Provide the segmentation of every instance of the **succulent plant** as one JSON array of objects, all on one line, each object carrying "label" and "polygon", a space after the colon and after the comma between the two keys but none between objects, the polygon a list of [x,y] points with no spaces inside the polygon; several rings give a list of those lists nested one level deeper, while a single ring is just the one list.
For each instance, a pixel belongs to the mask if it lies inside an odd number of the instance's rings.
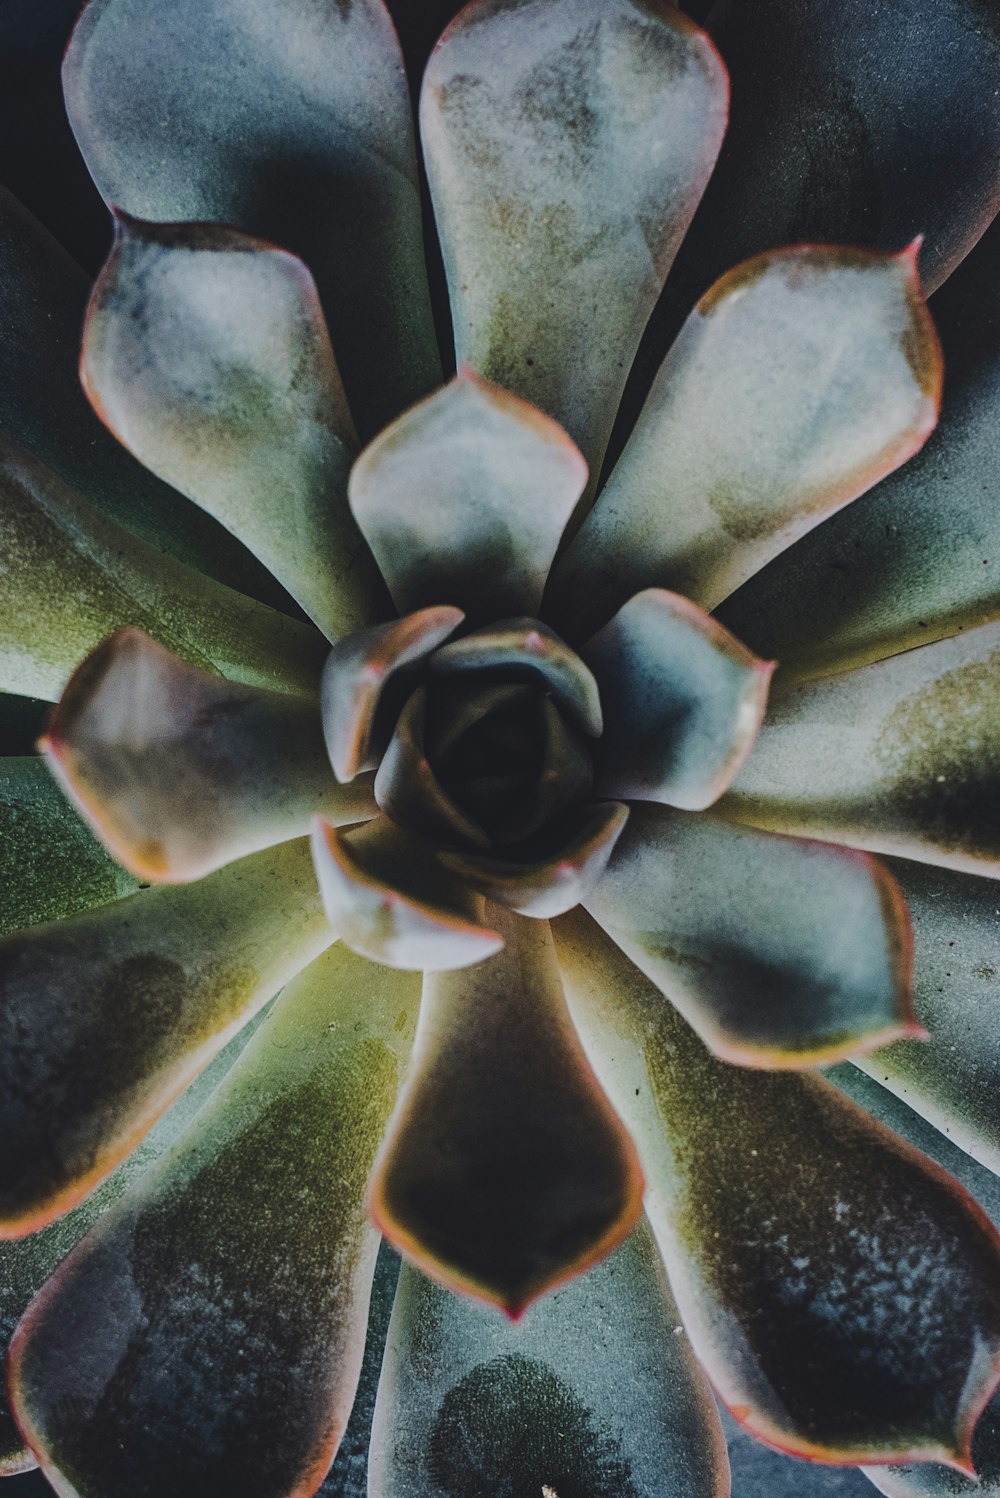
[{"label": "succulent plant", "polygon": [[[824,1465],[858,1468],[895,1498],[966,1492],[1000,1492],[1000,1119],[995,1012],[1000,754],[994,303],[986,303],[1000,202],[1000,22],[983,0],[865,6],[858,0],[718,0],[705,31],[665,0],[472,0],[441,36],[422,77],[418,147],[400,42],[381,0],[89,0],[63,63],[67,110],[82,154],[115,219],[115,243],[89,298],[79,372],[100,429],[73,382],[81,277],[10,195],[0,200],[2,678],[5,693],[53,703],[38,755],[4,760],[0,993],[0,1228],[10,1405],[0,1411],[0,1471],[40,1469],[71,1498],[289,1498],[321,1488],[356,1399],[380,1235],[403,1255],[386,1339],[368,1338],[379,1380],[367,1474],[371,1498],[723,1498],[730,1474],[714,1392],[744,1429],[790,1457],[769,1492],[820,1493]],[[951,381],[937,433],[943,361],[923,289],[935,291]]]}]

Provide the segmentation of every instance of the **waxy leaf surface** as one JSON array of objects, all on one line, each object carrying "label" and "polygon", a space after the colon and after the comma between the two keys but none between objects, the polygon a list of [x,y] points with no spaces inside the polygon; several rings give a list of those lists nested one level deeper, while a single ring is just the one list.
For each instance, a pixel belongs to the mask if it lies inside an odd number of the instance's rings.
[{"label": "waxy leaf surface", "polygon": [[933,328],[921,295],[912,251],[890,257],[836,247],[806,246],[760,257],[724,275],[693,310],[657,377],[635,429],[585,525],[555,570],[545,613],[574,640],[603,622],[612,608],[649,585],[670,588],[710,610],[771,558],[904,461],[920,447],[936,421],[942,369]]},{"label": "waxy leaf surface", "polygon": [[1000,877],[1000,798],[996,795],[1000,761],[1000,621],[837,676],[775,690],[767,718],[751,754],[720,809],[726,815],[761,826],[820,837],[992,877]]},{"label": "waxy leaf surface", "polygon": [[4,607],[0,615],[0,684],[5,690],[57,701],[72,670],[110,631],[125,626],[139,627],[190,662],[252,685],[291,691],[316,690],[326,644],[317,631],[215,582],[140,541],[76,495],[27,452],[0,438],[0,554],[3,558]]},{"label": "waxy leaf surface", "polygon": [[313,815],[322,814],[333,823],[358,822],[376,813],[369,784],[344,787],[336,783],[327,760],[317,700],[233,684],[184,662],[137,630],[123,630],[111,636],[77,668],[51,718],[41,744],[52,771],[108,849],[135,876],[150,882],[183,883],[200,877],[240,857],[308,832]]},{"label": "waxy leaf surface", "polygon": [[325,920],[305,838],[242,860],[193,885],[152,890],[6,938],[0,945],[0,1028],[3,1040],[0,1181],[0,1235],[17,1237],[36,1230],[73,1205],[107,1174],[250,1016],[335,937]]},{"label": "waxy leaf surface", "polygon": [[180,1145],[107,1215],[55,1274],[21,1324],[12,1351],[12,1390],[19,1419],[47,1475],[72,1498],[173,1498],[180,1490],[199,1498],[228,1491],[250,1498],[281,1498],[315,1491],[332,1458],[351,1408],[361,1363],[377,1241],[364,1210],[364,1185],[404,1067],[418,1002],[416,980],[374,969],[338,947],[311,965],[289,988]]},{"label": "waxy leaf surface", "polygon": [[146,221],[222,223],[280,244],[302,257],[316,277],[358,426],[368,435],[426,392],[441,378],[428,302],[411,109],[398,45],[388,11],[376,0],[173,0],[169,7],[152,9],[142,0],[91,0],[76,27],[63,68],[69,122],[105,201]]},{"label": "waxy leaf surface", "polygon": [[255,552],[332,640],[376,619],[388,606],[374,564],[349,512],[345,490],[356,439],[311,275],[297,258],[228,229],[193,225],[156,225],[118,219],[116,244],[92,295],[85,329],[81,369],[88,395],[111,430],[148,467],[203,506]]},{"label": "waxy leaf surface", "polygon": [[441,604],[459,605],[473,621],[491,621],[510,613],[535,613],[558,542],[586,482],[587,467],[580,453],[561,427],[524,402],[462,368],[455,379],[381,433],[356,463],[350,478],[350,505],[400,612]]},{"label": "waxy leaf surface", "polygon": [[427,65],[421,97],[421,133],[448,280],[458,358],[558,419],[583,450],[595,483],[621,392],[641,334],[713,166],[725,124],[727,101],[726,73],[706,36],[672,6],[649,0],[537,0],[512,6],[501,0],[475,0],[446,32]]},{"label": "waxy leaf surface", "polygon": [[737,1069],[713,1059],[676,1011],[581,911],[556,922],[559,955],[575,1022],[595,1067],[634,1135],[647,1178],[647,1208],[693,1348],[731,1412],[755,1435],[791,1454],[827,1462],[934,1460],[968,1467],[971,1430],[1000,1373],[1000,1241],[985,1215],[943,1170],[857,1108],[820,1077]]},{"label": "waxy leaf surface", "polygon": [[709,1047],[727,1061],[763,1068],[796,1068],[839,1058],[915,1031],[910,992],[911,953],[905,906],[894,882],[882,866],[866,855],[815,842],[771,835],[732,826],[709,814],[693,815],[635,802],[606,870],[583,903],[612,938],[681,1011]]},{"label": "waxy leaf surface", "polygon": [[601,794],[659,801],[687,810],[700,810],[712,804],[725,790],[750,751],[765,709],[773,663],[761,661],[690,601],[660,589],[650,589],[634,596],[580,652],[597,680],[604,722],[603,734],[594,747],[596,790]]},{"label": "waxy leaf surface", "polygon": [[547,926],[491,907],[489,913],[504,938],[504,949],[489,961],[455,974],[426,974],[412,1071],[372,1180],[371,1199],[373,1218],[389,1240],[426,1273],[452,1288],[475,1294],[517,1317],[537,1295],[595,1263],[627,1235],[641,1210],[642,1180],[631,1142],[597,1084],[572,1028]]},{"label": "waxy leaf surface", "polygon": [[588,1498],[729,1498],[728,1469],[723,1438],[709,1388],[684,1336],[652,1233],[643,1221],[620,1248],[580,1278],[541,1300],[516,1327],[470,1299],[452,1295],[404,1263],[394,1304],[373,1427],[369,1484],[374,1498],[405,1498],[431,1491],[454,1498],[474,1493],[586,1494]]}]

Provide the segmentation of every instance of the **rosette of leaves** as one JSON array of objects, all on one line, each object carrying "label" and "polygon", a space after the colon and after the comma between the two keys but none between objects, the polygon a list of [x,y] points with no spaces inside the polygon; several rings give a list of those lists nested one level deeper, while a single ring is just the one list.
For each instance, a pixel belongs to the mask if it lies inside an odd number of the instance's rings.
[{"label": "rosette of leaves", "polygon": [[[805,0],[716,5],[706,32],[665,0],[472,0],[441,36],[419,85],[419,143],[399,42],[382,0],[90,0],[63,65],[69,120],[117,231],[87,308],[80,371],[99,429],[71,378],[80,278],[16,202],[3,200],[2,687],[54,705],[37,756],[5,760],[0,1179],[10,1396],[2,1460],[77,1498],[285,1498],[319,1489],[348,1422],[361,1368],[379,1232],[404,1255],[380,1372],[369,1463],[371,1495],[721,1498],[730,1476],[714,1393],[749,1433],[798,1459],[860,1468],[889,1495],[962,1493],[977,1459],[989,1493],[1000,1469],[992,1395],[1000,1372],[995,1003],[1000,721],[994,353],[988,226],[1000,201],[1000,38],[981,0],[878,8]],[[954,382],[940,427],[941,351],[923,295],[938,293]],[[439,245],[451,327],[433,295]]]}]

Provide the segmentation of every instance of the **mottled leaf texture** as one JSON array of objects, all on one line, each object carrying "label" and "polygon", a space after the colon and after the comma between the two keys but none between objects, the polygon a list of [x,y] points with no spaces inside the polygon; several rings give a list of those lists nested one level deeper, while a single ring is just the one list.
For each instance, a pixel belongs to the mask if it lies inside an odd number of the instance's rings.
[{"label": "mottled leaf texture", "polygon": [[489,913],[505,940],[503,951],[484,963],[456,974],[429,974],[425,978],[413,1068],[372,1180],[371,1213],[386,1237],[418,1267],[440,1281],[500,1306],[515,1319],[536,1296],[594,1264],[627,1236],[641,1211],[642,1181],[632,1144],[597,1084],[571,1027],[548,927],[491,906]]},{"label": "mottled leaf texture", "polygon": [[358,822],[376,813],[369,783],[345,787],[335,781],[326,754],[317,700],[232,684],[184,662],[136,629],[116,632],[77,668],[50,720],[41,745],[52,772],[114,857],[141,880],[180,884],[198,878],[238,858],[308,832],[314,815],[321,814],[334,824]]},{"label": "mottled leaf texture", "polygon": [[942,368],[936,338],[919,286],[913,248],[893,257],[837,247],[800,246],[756,258],[728,273],[699,301],[660,370],[636,427],[587,522],[556,569],[545,612],[575,640],[638,590],[653,585],[669,588],[711,609],[771,558],[915,453],[936,423]]},{"label": "mottled leaf texture", "polygon": [[540,1301],[516,1327],[468,1298],[452,1295],[405,1264],[401,1272],[390,1326],[372,1434],[369,1489],[375,1498],[410,1498],[419,1492],[454,1498],[481,1493],[552,1494],[581,1498],[729,1498],[728,1467],[723,1437],[707,1384],[684,1336],[652,1233],[643,1221],[620,1248],[583,1276]]},{"label": "mottled leaf texture", "polygon": [[930,1037],[930,1044],[900,1042],[857,1060],[866,1072],[904,1100],[981,1163],[1000,1175],[1000,891],[994,881],[901,860],[891,860],[890,866],[904,894],[912,922],[915,948],[915,1008]]},{"label": "mottled leaf texture", "polygon": [[16,199],[0,186],[0,359],[0,426],[106,514],[144,540],[229,585],[275,603],[281,593],[263,567],[217,524],[144,469],[100,426],[81,391],[78,373],[80,334],[90,284],[85,274]]},{"label": "mottled leaf texture", "polygon": [[447,970],[481,962],[499,949],[502,938],[484,922],[482,898],[448,873],[436,860],[433,846],[399,828],[386,817],[379,817],[358,828],[340,832],[319,818],[311,835],[315,868],[328,919],[339,938],[356,951],[392,968]]},{"label": "mottled leaf texture", "polygon": [[300,255],[315,274],[359,429],[370,434],[435,385],[440,376],[427,292],[411,110],[396,37],[382,0],[180,0],[152,8],[142,0],[91,0],[76,27],[63,68],[69,120],[104,199],[136,217],[156,222],[198,221],[228,225],[272,241]]},{"label": "mottled leaf texture", "polygon": [[856,1107],[820,1077],[731,1068],[711,1057],[674,1009],[581,911],[556,923],[560,960],[576,1025],[604,1085],[629,1122],[647,1175],[647,1207],[691,1343],[728,1407],[752,1433],[791,1454],[827,1462],[941,1461],[967,1470],[974,1421],[996,1385],[1000,1361],[1000,1242],[984,1213],[948,1174]]},{"label": "mottled leaf texture", "polygon": [[759,825],[842,841],[857,846],[994,877],[1000,875],[1000,799],[996,796],[1000,756],[1000,621],[831,678],[805,683],[773,695],[768,719],[749,758],[721,807],[725,814]]},{"label": "mottled leaf texture", "polygon": [[878,487],[781,555],[726,602],[721,613],[727,624],[757,649],[778,657],[789,674],[812,676],[864,664],[988,622],[1000,616],[1000,508],[994,500],[1000,485],[1000,445],[996,440],[997,412],[1000,407],[1000,354],[991,352],[959,371],[946,357],[948,384],[939,424],[923,450]]},{"label": "mottled leaf texture", "polygon": [[427,65],[421,100],[421,131],[448,280],[458,358],[555,417],[582,448],[595,480],[624,383],[643,329],[714,163],[727,117],[727,75],[707,38],[673,6],[656,0],[475,0],[446,32]]},{"label": "mottled leaf texture", "polygon": [[223,586],[171,558],[125,531],[73,492],[27,452],[0,438],[0,554],[3,560],[4,607],[0,614],[0,685],[6,690],[56,701],[71,671],[110,631],[127,625],[140,628],[191,662],[247,684],[289,691],[316,690],[326,643],[317,631]]},{"label": "mottled leaf texture", "polygon": [[348,782],[363,769],[376,768],[378,748],[373,742],[376,716],[389,682],[396,672],[419,663],[457,628],[464,617],[459,609],[433,606],[397,620],[355,633],[333,647],[324,667],[322,685],[323,728],[330,762],[339,781]]},{"label": "mottled leaf texture", "polygon": [[115,247],[94,289],[85,326],[81,372],[90,401],[117,437],[148,467],[203,506],[258,555],[332,640],[385,614],[387,602],[377,571],[347,507],[347,479],[356,440],[312,277],[296,257],[226,228],[191,225],[156,225],[118,218]]},{"label": "mottled leaf texture", "polygon": [[597,680],[605,730],[594,748],[596,790],[602,794],[659,801],[687,810],[701,810],[712,804],[726,789],[749,753],[764,713],[773,663],[758,659],[725,630],[688,600],[660,589],[649,589],[634,596],[580,652]]},{"label": "mottled leaf texture", "polygon": [[442,604],[457,604],[475,621],[490,621],[509,613],[535,613],[561,535],[586,482],[587,464],[565,432],[538,410],[463,368],[453,381],[391,425],[364,452],[350,475],[350,503],[400,612]]},{"label": "mottled leaf texture", "polygon": [[0,1237],[17,1237],[36,1230],[75,1204],[106,1175],[251,1015],[335,938],[325,921],[305,838],[244,859],[194,885],[156,889],[8,937],[0,945],[0,1013],[2,1084],[0,1091]]},{"label": "mottled leaf texture", "polygon": [[222,1492],[261,1498],[313,1493],[329,1465],[350,1412],[361,1364],[377,1238],[364,1214],[364,1186],[405,1062],[417,1007],[417,980],[371,967],[338,947],[310,966],[287,991],[180,1145],[103,1219],[51,1279],[22,1322],[11,1351],[12,1392],[19,1419],[45,1473],[69,1498],[214,1498]]},{"label": "mottled leaf texture", "polygon": [[134,893],[138,882],[109,857],[57,786],[42,760],[34,756],[0,758],[0,936],[45,921],[50,921]]},{"label": "mottled leaf texture", "polygon": [[905,906],[895,882],[883,867],[866,855],[820,843],[737,828],[707,814],[693,815],[635,802],[603,876],[585,900],[586,908],[640,969],[675,1003],[706,1044],[725,1060],[752,1067],[796,1068],[834,1060],[916,1031],[910,995],[911,945]]}]

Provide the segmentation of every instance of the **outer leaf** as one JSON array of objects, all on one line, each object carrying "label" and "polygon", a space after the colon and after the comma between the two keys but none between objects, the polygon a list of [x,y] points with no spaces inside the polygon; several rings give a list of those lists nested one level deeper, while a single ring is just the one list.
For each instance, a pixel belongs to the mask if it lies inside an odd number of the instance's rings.
[{"label": "outer leaf", "polygon": [[300,255],[315,275],[360,428],[372,432],[432,387],[439,378],[423,261],[423,242],[411,112],[399,51],[389,15],[379,0],[174,0],[168,8],[151,8],[142,0],[91,0],[78,24],[66,57],[63,75],[70,121],[104,199],[138,218],[158,222],[197,221],[227,224],[283,245]]},{"label": "outer leaf", "polygon": [[115,246],[90,301],[84,338],[81,373],[92,403],[113,432],[148,467],[203,506],[256,552],[332,640],[384,614],[386,603],[377,571],[349,512],[345,493],[355,437],[312,277],[295,257],[227,229],[206,226],[145,224],[119,219]]},{"label": "outer leaf", "polygon": [[339,833],[320,818],[314,827],[312,843],[315,868],[329,922],[339,937],[355,951],[393,968],[446,970],[480,962],[497,951],[503,940],[484,924],[483,900],[447,874],[435,860],[433,847],[381,817],[357,829]]},{"label": "outer leaf", "polygon": [[370,1210],[387,1238],[426,1274],[499,1305],[514,1319],[540,1294],[595,1263],[626,1237],[641,1211],[642,1179],[630,1141],[597,1085],[572,1028],[547,927],[492,908],[490,912],[505,940],[504,951],[486,963],[456,975],[426,975],[412,1072],[372,1179]]},{"label": "outer leaf", "polygon": [[0,905],[0,936],[43,921],[50,921],[135,892],[137,883],[107,855],[53,781],[41,759],[33,757],[0,758],[0,887],[4,893]]},{"label": "outer leaf", "polygon": [[3,558],[5,606],[0,619],[0,678],[5,689],[56,701],[72,668],[113,629],[130,625],[143,629],[187,660],[248,684],[292,691],[315,690],[325,645],[317,631],[211,581],[130,535],[87,504],[28,454],[0,438],[0,554]]},{"label": "outer leaf", "polygon": [[693,1347],[729,1408],[754,1434],[792,1454],[831,1462],[938,1460],[967,1469],[972,1426],[996,1384],[1000,1365],[1000,1241],[983,1213],[948,1174],[861,1112],[819,1077],[743,1070],[713,1060],[675,1011],[579,911],[559,922],[559,952],[575,1022],[610,1094],[627,1113],[648,1176],[648,1210]]},{"label": "outer leaf", "polygon": [[0,424],[7,435],[22,444],[110,518],[144,540],[225,583],[280,606],[283,595],[263,568],[217,524],[137,464],[95,419],[81,391],[78,374],[80,334],[89,288],[88,278],[48,233],[4,188],[0,187],[0,319],[5,333],[0,343]]},{"label": "outer leaf", "polygon": [[474,620],[490,621],[509,613],[535,613],[559,539],[586,482],[586,463],[565,432],[535,409],[463,368],[452,382],[394,423],[367,448],[351,472],[350,503],[401,614],[426,605],[457,604]]},{"label": "outer leaf", "polygon": [[598,684],[605,723],[604,733],[594,748],[596,790],[604,794],[655,800],[689,810],[702,810],[721,796],[749,753],[764,713],[773,663],[761,661],[687,599],[652,588],[633,597],[581,651]]},{"label": "outer leaf", "polygon": [[403,1498],[433,1490],[451,1495],[504,1492],[587,1494],[589,1498],[639,1498],[640,1494],[669,1493],[672,1498],[729,1498],[728,1471],[724,1441],[706,1381],[678,1327],[678,1317],[652,1234],[644,1222],[615,1253],[582,1277],[542,1300],[516,1328],[469,1300],[451,1295],[404,1264],[393,1309],[372,1435],[369,1485],[374,1498]]},{"label": "outer leaf", "polygon": [[585,900],[586,908],[646,975],[675,1003],[706,1044],[725,1060],[752,1067],[797,1068],[845,1056],[921,1029],[914,1024],[910,996],[911,951],[905,906],[893,880],[874,859],[839,848],[732,827],[710,815],[695,816],[636,803],[603,877]]},{"label": "outer leaf", "polygon": [[[151,1164],[173,1146],[197,1112],[216,1089],[255,1030],[260,1016],[240,1031],[164,1115],[145,1138],[101,1185],[63,1218],[25,1239],[0,1241],[0,1353],[5,1359],[10,1338],[29,1303],[68,1253],[96,1221]],[[37,1462],[19,1430],[10,1407],[6,1389],[0,1390],[0,1477],[37,1467]]]},{"label": "outer leaf", "polygon": [[298,840],[234,864],[197,885],[153,890],[7,938],[0,946],[0,1027],[3,1031],[0,1184],[1,1237],[24,1236],[66,1211],[107,1175],[244,1022],[334,938],[324,918],[305,840]]},{"label": "outer leaf", "polygon": [[77,668],[51,718],[42,746],[53,773],[114,857],[142,880],[184,884],[233,860],[309,831],[312,817],[320,812],[334,823],[354,823],[376,814],[369,784],[341,787],[330,772],[316,700],[227,683],[182,661],[137,630],[122,630],[111,636]]},{"label": "outer leaf", "polygon": [[893,859],[891,867],[902,888],[913,923],[915,943],[915,997],[917,1014],[929,1033],[930,1045],[901,1042],[858,1059],[858,1064],[988,1168],[1000,1175],[1000,1048],[997,1044],[999,1011],[997,980],[1000,970],[1000,902],[995,882]]},{"label": "outer leaf", "polygon": [[773,698],[768,720],[721,810],[728,816],[785,831],[801,832],[967,871],[1000,877],[1000,804],[996,792],[1000,770],[1000,622],[838,676],[793,687]]},{"label": "outer leaf", "polygon": [[993,499],[1000,482],[1000,448],[995,441],[1000,388],[1000,353],[992,353],[965,372],[948,363],[948,389],[939,426],[923,451],[868,495],[776,559],[723,606],[723,617],[732,628],[756,647],[779,657],[788,675],[812,676],[861,665],[979,625],[1000,616],[1000,512]]},{"label": "outer leaf", "polygon": [[805,246],[766,255],[739,266],[715,284],[692,313],[657,376],[639,422],[588,520],[556,570],[545,612],[575,640],[604,621],[609,611],[643,587],[664,586],[712,609],[744,580],[825,517],[855,498],[918,450],[935,423],[941,384],[940,354],[916,275],[914,248],[895,257],[830,247]]},{"label": "outer leaf", "polygon": [[248,1498],[279,1498],[316,1490],[346,1423],[359,1375],[377,1239],[364,1218],[364,1183],[397,1088],[415,1018],[417,993],[413,979],[373,970],[339,948],[317,961],[291,986],[182,1144],[109,1213],[53,1277],[22,1323],[11,1351],[12,1387],[17,1413],[46,1474],[67,1494],[89,1498],[236,1492]]},{"label": "outer leaf", "polygon": [[536,0],[511,6],[503,0],[475,0],[446,32],[427,65],[421,100],[421,131],[446,268],[459,359],[553,415],[580,445],[596,479],[619,399],[639,338],[713,166],[726,121],[726,74],[705,35],[672,6],[655,0]]}]

